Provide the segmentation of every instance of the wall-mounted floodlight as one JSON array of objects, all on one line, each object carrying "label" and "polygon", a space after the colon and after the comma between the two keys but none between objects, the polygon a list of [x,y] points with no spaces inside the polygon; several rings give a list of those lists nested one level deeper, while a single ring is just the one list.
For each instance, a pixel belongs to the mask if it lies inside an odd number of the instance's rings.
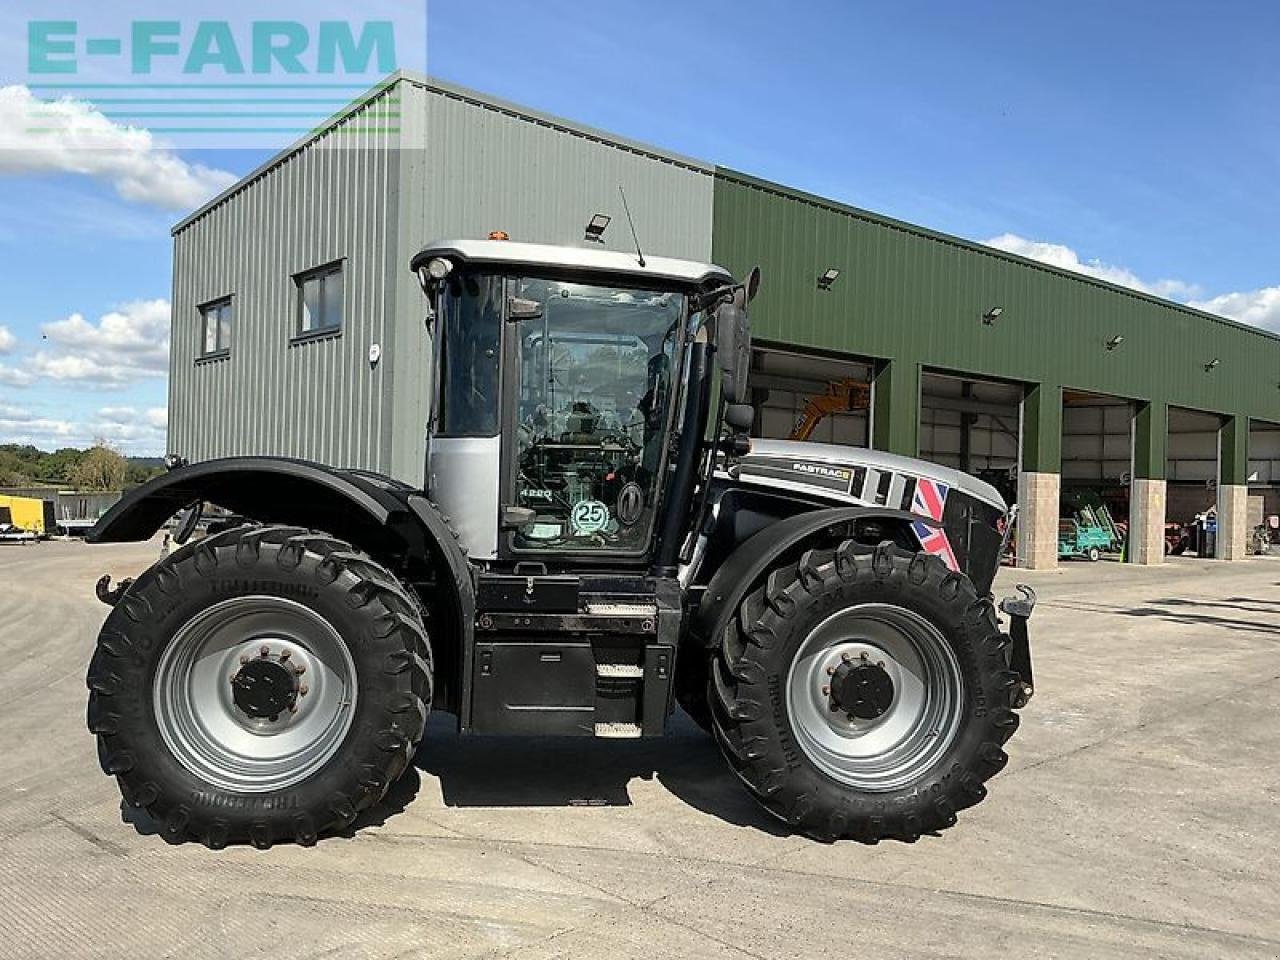
[{"label": "wall-mounted floodlight", "polygon": [[584,239],[590,242],[603,243],[602,237],[605,230],[611,221],[611,216],[598,213],[592,216],[585,229],[585,234]]},{"label": "wall-mounted floodlight", "polygon": [[820,290],[829,290],[840,275],[841,270],[834,268],[829,268],[818,278],[817,285]]},{"label": "wall-mounted floodlight", "polygon": [[1204,367],[1205,372],[1211,372],[1220,365],[1221,359],[1215,358],[1205,364]]},{"label": "wall-mounted floodlight", "polygon": [[1120,335],[1114,335],[1105,342],[1106,349],[1110,351],[1115,349],[1122,344],[1125,340],[1124,336]]},{"label": "wall-mounted floodlight", "polygon": [[1003,307],[995,306],[982,315],[982,320],[985,325],[993,325],[996,320],[1003,314]]}]

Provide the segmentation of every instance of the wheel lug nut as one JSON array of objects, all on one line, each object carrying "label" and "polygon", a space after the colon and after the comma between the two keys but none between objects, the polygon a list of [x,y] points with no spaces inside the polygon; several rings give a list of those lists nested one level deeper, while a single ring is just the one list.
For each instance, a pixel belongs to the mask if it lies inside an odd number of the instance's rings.
[{"label": "wheel lug nut", "polygon": [[834,702],[830,704],[830,710],[833,712],[839,712],[840,706]]},{"label": "wheel lug nut", "polygon": [[279,720],[279,715],[277,714],[269,717],[269,722],[275,722]]},{"label": "wheel lug nut", "polygon": [[821,692],[823,696],[829,696],[830,692],[830,686],[822,686]]},{"label": "wheel lug nut", "polygon": [[864,650],[860,655],[860,659],[864,662],[868,661],[869,657],[867,653]]},{"label": "wheel lug nut", "polygon": [[300,676],[305,672],[306,668],[304,664],[299,663],[295,668],[295,674]]},{"label": "wheel lug nut", "polygon": [[882,669],[886,666],[883,660],[879,660],[881,661],[877,661],[876,666]]},{"label": "wheel lug nut", "polygon": [[298,692],[300,696],[306,696],[309,691],[308,685],[301,685]]},{"label": "wheel lug nut", "polygon": [[291,651],[286,649],[280,654],[279,659],[282,663],[288,660],[291,655]]},{"label": "wheel lug nut", "polygon": [[828,666],[826,669],[826,674],[829,676],[834,675],[836,671],[836,668],[832,666]]},{"label": "wheel lug nut", "polygon": [[248,663],[250,658],[246,655],[239,656],[239,662],[243,665]]},{"label": "wheel lug nut", "polygon": [[264,658],[269,657],[270,653],[270,648],[264,644],[259,651],[259,655]]},{"label": "wheel lug nut", "polygon": [[847,663],[852,660],[852,654],[846,650],[841,656],[842,661]]}]

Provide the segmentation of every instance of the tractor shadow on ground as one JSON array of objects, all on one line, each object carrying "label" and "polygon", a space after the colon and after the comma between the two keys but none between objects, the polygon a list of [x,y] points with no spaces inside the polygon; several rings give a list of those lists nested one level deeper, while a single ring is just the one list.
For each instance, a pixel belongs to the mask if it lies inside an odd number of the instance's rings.
[{"label": "tractor shadow on ground", "polygon": [[[445,806],[458,808],[631,806],[630,782],[655,780],[683,803],[730,824],[757,829],[778,837],[789,834],[787,827],[761,809],[731,773],[712,737],[696,726],[683,712],[675,713],[666,736],[645,740],[598,740],[590,738],[460,737],[451,714],[433,713],[413,765],[389,789],[382,801],[359,815],[349,827],[331,835],[331,839],[350,838],[366,827],[383,825],[406,809],[419,793],[424,775],[438,779]],[[120,802],[120,819],[144,836],[164,835],[163,828],[144,810]]]},{"label": "tractor shadow on ground", "polygon": [[[1276,602],[1246,598],[1236,598],[1226,603],[1216,603],[1197,600],[1184,600],[1176,598],[1165,598],[1151,601],[1145,606],[1114,611],[1124,616],[1163,619],[1171,623],[1185,625],[1219,627],[1233,631],[1248,631],[1252,633],[1280,637],[1280,623],[1257,620],[1241,619],[1241,613],[1263,616],[1280,616],[1280,610],[1273,608]],[[1207,607],[1234,611],[1234,615],[1195,612],[1195,608]]]},{"label": "tractor shadow on ground", "polygon": [[787,828],[761,809],[732,774],[713,739],[678,711],[666,736],[645,740],[600,740],[589,738],[460,737],[455,731],[453,716],[433,715],[414,763],[427,775],[438,778],[444,802],[448,807],[517,807],[628,806],[632,803],[628,785],[634,780],[657,781],[684,803],[736,826],[748,826],[781,836]]}]

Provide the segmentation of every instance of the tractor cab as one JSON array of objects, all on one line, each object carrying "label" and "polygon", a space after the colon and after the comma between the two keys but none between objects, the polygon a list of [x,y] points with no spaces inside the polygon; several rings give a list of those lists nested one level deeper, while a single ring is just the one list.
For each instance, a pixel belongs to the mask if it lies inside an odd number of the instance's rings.
[{"label": "tractor cab", "polygon": [[[428,492],[461,534],[471,558],[500,568],[527,561],[556,566],[576,562],[642,567],[680,544],[687,526],[658,522],[667,507],[682,521],[702,456],[680,458],[678,438],[705,435],[710,397],[709,351],[713,341],[745,337],[745,314],[733,305],[733,277],[718,267],[685,260],[491,240],[431,243],[412,262],[428,298],[435,370],[427,458]],[[721,308],[738,314],[735,331],[716,336]]]}]

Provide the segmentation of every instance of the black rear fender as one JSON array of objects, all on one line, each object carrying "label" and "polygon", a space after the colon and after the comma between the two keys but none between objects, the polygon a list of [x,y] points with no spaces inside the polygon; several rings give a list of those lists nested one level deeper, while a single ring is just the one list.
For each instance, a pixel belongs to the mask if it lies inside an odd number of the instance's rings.
[{"label": "black rear fender", "polygon": [[99,520],[86,539],[94,543],[133,542],[149,539],[176,513],[196,501],[211,503],[252,521],[321,530],[364,550],[415,588],[427,609],[437,674],[437,705],[454,710],[464,650],[469,650],[475,610],[475,591],[465,550],[435,506],[417,489],[374,473],[336,469],[308,461],[282,458],[242,457],[207,461],[179,467],[129,492]]},{"label": "black rear fender", "polygon": [[238,515],[261,522],[305,526],[320,529],[367,548],[394,546],[396,526],[409,517],[405,497],[410,488],[374,475],[338,470],[307,461],[280,458],[242,457],[207,461],[174,469],[129,492],[99,520],[86,538],[93,543],[144,541],[154,535],[174,514],[198,500],[218,505]]}]

